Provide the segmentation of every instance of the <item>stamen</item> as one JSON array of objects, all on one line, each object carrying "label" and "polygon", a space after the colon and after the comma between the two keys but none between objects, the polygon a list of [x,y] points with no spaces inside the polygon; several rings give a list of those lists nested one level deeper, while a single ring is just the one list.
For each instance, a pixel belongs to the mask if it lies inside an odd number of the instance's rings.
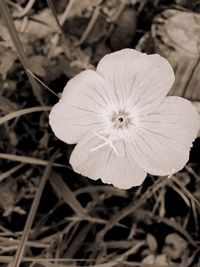
[{"label": "stamen", "polygon": [[113,144],[113,140],[110,138],[111,136],[110,134],[107,138],[102,136],[96,132],[94,132],[95,135],[101,139],[105,141],[104,143],[97,146],[92,149],[91,148],[91,152],[98,150],[98,149],[103,147],[107,145],[109,145],[113,150],[118,157],[119,155],[119,154],[117,150],[116,149]]}]

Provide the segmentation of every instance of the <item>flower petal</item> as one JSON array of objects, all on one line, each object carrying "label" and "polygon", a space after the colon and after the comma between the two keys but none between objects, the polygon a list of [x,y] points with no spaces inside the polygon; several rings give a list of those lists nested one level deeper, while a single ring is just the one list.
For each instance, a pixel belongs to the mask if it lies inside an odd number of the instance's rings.
[{"label": "flower petal", "polygon": [[114,145],[117,151],[119,151],[119,155],[117,155],[113,148],[108,145],[103,146],[95,150],[102,142],[102,140],[94,134],[88,133],[81,138],[71,155],[70,162],[73,168],[76,172],[95,180],[101,178],[104,183],[113,184],[113,185],[122,189],[127,189],[133,186],[140,185],[146,177],[146,173],[136,164],[131,155],[123,140],[114,141]]},{"label": "flower petal", "polygon": [[169,175],[182,169],[189,159],[189,152],[193,142],[197,135],[198,130],[200,126],[200,118],[195,109],[189,101],[180,97],[171,96],[173,97],[167,97],[157,111],[144,117],[142,117],[138,123],[138,128],[133,124],[132,131],[132,147],[135,152],[134,156],[135,160],[145,171],[154,175]]},{"label": "flower petal", "polygon": [[132,49],[124,49],[105,56],[101,59],[97,67],[97,72],[108,82],[112,85],[115,94],[118,100],[121,109],[128,109],[125,111],[138,110],[142,113],[152,112],[159,105],[170,89],[175,79],[173,70],[167,60],[156,54],[150,56]]},{"label": "flower petal", "polygon": [[53,131],[58,138],[67,143],[77,143],[80,137],[90,129],[91,131],[99,128],[103,128],[105,123],[105,118],[110,112],[110,106],[112,106],[115,99],[108,85],[101,76],[94,71],[90,70],[86,70],[77,75],[69,81],[65,87],[61,98],[59,102],[55,105],[51,111],[49,118],[49,122]]}]

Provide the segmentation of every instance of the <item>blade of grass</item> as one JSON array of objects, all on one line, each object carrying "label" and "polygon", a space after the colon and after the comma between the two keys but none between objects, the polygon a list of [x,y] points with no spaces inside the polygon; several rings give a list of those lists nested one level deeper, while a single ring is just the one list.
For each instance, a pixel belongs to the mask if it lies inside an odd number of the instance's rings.
[{"label": "blade of grass", "polygon": [[95,9],[93,14],[87,26],[80,39],[77,43],[76,41],[76,46],[79,46],[84,43],[85,39],[86,40],[90,33],[100,13],[100,8],[98,5]]},{"label": "blade of grass", "polygon": [[189,197],[183,193],[181,189],[179,189],[177,185],[174,183],[170,183],[169,185],[173,190],[179,194],[179,195],[183,200],[188,207],[191,208],[191,202],[190,204],[191,199],[187,198]]},{"label": "blade of grass", "polygon": [[35,112],[39,112],[52,110],[50,109],[53,107],[47,106],[37,106],[39,107],[34,107],[23,109],[21,109],[17,111],[11,113],[0,118],[0,125],[14,118],[24,115]]},{"label": "blade of grass", "polygon": [[[15,155],[3,153],[0,153],[0,158],[3,159],[14,161],[30,164],[37,165],[47,166],[48,165],[48,161],[35,158],[31,157]],[[54,167],[58,167],[72,169],[70,166],[60,164],[56,163],[53,163],[52,166]]]},{"label": "blade of grass", "polygon": [[128,192],[124,190],[121,190],[112,186],[106,185],[100,186],[96,185],[95,187],[93,186],[88,186],[81,188],[80,188],[75,191],[75,195],[78,196],[80,194],[88,193],[93,194],[91,193],[101,192],[105,193],[110,194],[113,196],[128,197]]},{"label": "blade of grass", "polygon": [[7,0],[7,4],[18,11],[19,11],[19,12],[23,10],[23,8],[18,4],[20,3],[13,3],[12,0]]},{"label": "blade of grass", "polygon": [[197,245],[197,241],[193,239],[192,235],[178,223],[177,222],[170,219],[166,217],[161,217],[157,215],[154,214],[152,217],[152,214],[147,211],[146,213],[148,217],[149,216],[153,218],[152,219],[157,221],[160,222],[161,222],[169,226],[175,230],[183,236],[184,236],[187,241],[195,247],[199,246]]},{"label": "blade of grass", "polygon": [[77,252],[83,245],[84,241],[86,238],[88,234],[92,227],[92,224],[88,224],[84,226],[83,226],[79,232],[71,243],[67,248],[67,250],[65,254],[66,257],[69,258],[73,258]]},{"label": "blade of grass", "polygon": [[52,157],[47,166],[41,179],[41,180],[40,184],[38,188],[31,207],[25,226],[22,236],[21,240],[20,241],[19,246],[16,252],[13,263],[12,264],[13,267],[19,267],[26,247],[26,245],[28,238],[29,233],[38,207],[43,190],[47,180],[48,179],[51,172],[52,166],[52,164],[55,159],[57,155],[57,151]]},{"label": "blade of grass", "polygon": [[[137,243],[138,243],[138,240],[121,240],[123,241],[119,240],[121,241],[106,241],[106,247],[109,249],[109,248],[114,249],[126,249],[132,247]],[[105,247],[105,244],[103,244],[104,245]]]},{"label": "blade of grass", "polygon": [[67,6],[66,7],[66,8],[60,20],[60,24],[63,26],[67,18],[68,18],[73,5],[74,5],[74,4],[76,0],[70,0]]},{"label": "blade of grass", "polygon": [[60,98],[58,95],[45,84],[38,78],[37,79],[37,75],[36,77],[29,69],[26,69],[29,74],[30,72],[30,75],[32,75],[34,79],[38,82],[45,88],[53,94],[59,98]]},{"label": "blade of grass", "polygon": [[120,263],[120,262],[124,260],[124,258],[126,258],[130,255],[137,253],[140,248],[145,245],[145,241],[143,240],[141,241],[139,241],[133,246],[125,252],[119,256],[118,256],[116,260]]},{"label": "blade of grass", "polygon": [[[72,221],[66,228],[64,232],[64,239],[63,237],[62,241],[65,245],[65,252],[66,250],[69,246],[70,244],[74,242],[74,239],[76,236],[77,231],[80,226],[80,222],[76,223],[72,224],[71,225]],[[59,254],[60,255],[61,246],[58,246],[57,249],[58,250],[56,255],[57,259]],[[70,232],[69,230],[70,228]]]},{"label": "blade of grass", "polygon": [[[49,265],[47,266],[58,267],[72,267],[72,265],[59,264],[59,266],[57,263],[60,262],[75,262],[86,262],[86,261],[90,262],[94,262],[96,260],[94,259],[83,259],[65,258],[45,258],[27,257],[23,257],[23,262],[28,262],[41,263],[46,263]],[[113,261],[112,262],[95,265],[90,265],[87,267],[107,267],[116,266],[117,262]],[[0,262],[10,262],[14,259],[13,258],[12,256],[0,256]],[[52,263],[50,262],[57,262],[56,264]],[[83,265],[78,265],[81,267],[83,267]]]},{"label": "blade of grass", "polygon": [[[24,257],[23,260],[25,262],[31,262],[43,264],[48,264],[45,266],[52,267],[73,267],[71,263],[69,264],[63,264],[51,263],[51,261],[54,262],[87,262],[93,261],[95,260],[81,259],[70,259],[62,258],[58,259],[58,258],[41,259],[37,259],[33,257]],[[119,263],[120,262],[115,261],[111,261],[107,263],[106,263],[91,265],[86,265],[89,267],[115,267],[120,266],[144,267],[169,267],[169,265],[165,265],[151,264],[143,263],[135,261],[127,262],[129,261],[121,261],[119,266]],[[12,261],[12,256],[0,256],[0,261],[3,262],[8,262]],[[75,265],[81,267],[85,267],[85,265]]]},{"label": "blade of grass", "polygon": [[0,182],[1,182],[5,179],[10,176],[22,167],[24,166],[24,164],[20,164],[16,166],[7,171],[0,174]]},{"label": "blade of grass", "polygon": [[195,203],[192,199],[191,201],[191,205],[193,214],[194,220],[196,231],[198,234],[199,232],[199,222],[197,210]]},{"label": "blade of grass", "polygon": [[30,11],[36,0],[29,0],[26,6],[19,12],[15,14],[14,13],[15,17],[20,18],[21,18],[28,14]]},{"label": "blade of grass", "polygon": [[[46,223],[51,215],[61,206],[61,201],[58,201],[54,206],[48,213],[43,215],[41,219],[34,225],[34,228],[32,232],[31,233],[31,239],[33,240],[37,239],[38,235],[42,234],[42,231],[44,235],[44,231],[48,231],[48,228],[50,227],[46,227],[45,230],[44,230],[43,226],[47,224]],[[59,221],[59,223],[62,223],[62,221]],[[56,224],[56,227],[58,227],[58,224]],[[50,237],[51,240],[51,236],[47,236]],[[47,241],[46,242],[47,244]],[[49,245],[49,242],[48,243]]]},{"label": "blade of grass", "polygon": [[[54,5],[52,0],[47,0],[47,2],[49,6],[49,8],[50,8],[55,19],[61,35],[63,40],[64,47],[64,51],[68,59],[69,57],[70,59],[71,54],[69,48],[69,41],[68,43],[66,37],[65,39],[65,35],[64,33],[61,25],[58,19]],[[70,4],[69,2],[68,6]]]},{"label": "blade of grass", "polygon": [[132,267],[172,267],[172,265],[170,266],[171,265],[155,264],[156,263],[152,264],[139,262],[133,262],[123,261],[120,263],[124,265],[121,266]]},{"label": "blade of grass", "polygon": [[111,218],[102,230],[98,232],[96,238],[96,242],[102,242],[103,239],[104,241],[104,237],[107,232],[108,231],[120,221],[124,218],[131,214],[136,210],[144,203],[148,200],[147,199],[151,197],[153,193],[154,193],[164,186],[168,183],[168,179],[165,177],[160,177],[152,186],[148,188],[144,194],[138,199],[134,200],[134,203],[132,203],[128,206],[121,210],[117,213],[111,217]]},{"label": "blade of grass", "polygon": [[62,178],[55,173],[53,173],[52,178],[51,176],[50,182],[52,186],[55,190],[58,196],[62,198],[66,203],[68,205],[72,208],[78,217],[81,217],[86,215],[86,213],[85,211],[76,198],[75,195],[63,180]]},{"label": "blade of grass", "polygon": [[[28,247],[43,248],[47,248],[49,247],[49,243],[41,241],[41,240],[37,241],[27,241],[27,245]],[[2,246],[3,242],[7,245],[9,246],[16,245],[18,248],[19,240],[14,239],[9,237],[0,237],[1,246]]]},{"label": "blade of grass", "polygon": [[181,184],[177,178],[173,175],[170,179],[170,181],[174,182],[175,184],[179,186],[183,193],[184,194],[191,200],[195,201],[194,202],[198,207],[199,209],[200,207],[200,203],[198,199],[194,197],[190,191],[183,185]]},{"label": "blade of grass", "polygon": [[[19,58],[26,72],[27,67],[29,69],[31,69],[29,66],[28,59],[24,51],[23,46],[19,37],[15,26],[8,7],[6,1],[7,0],[1,0],[0,3],[0,10],[1,14],[4,19],[9,32],[16,49],[19,55]],[[39,103],[42,105],[44,104],[43,101],[40,87],[29,73],[27,71],[27,75],[29,79],[34,94]]]},{"label": "blade of grass", "polygon": [[195,171],[191,168],[192,167],[188,165],[190,164],[187,165],[184,167],[186,170],[188,172],[194,176],[194,177],[197,181],[200,180],[200,175],[199,177],[197,173],[195,173]]},{"label": "blade of grass", "polygon": [[[88,216],[83,217],[77,216],[71,216],[73,217],[68,216],[66,220],[71,221],[73,221],[80,222],[84,220],[85,221],[87,221],[94,224],[94,223],[97,224],[101,224],[105,225],[107,224],[107,220],[99,218],[95,218],[97,217],[86,215]],[[120,227],[124,228],[128,228],[122,224],[118,223],[118,224],[115,225]]]}]

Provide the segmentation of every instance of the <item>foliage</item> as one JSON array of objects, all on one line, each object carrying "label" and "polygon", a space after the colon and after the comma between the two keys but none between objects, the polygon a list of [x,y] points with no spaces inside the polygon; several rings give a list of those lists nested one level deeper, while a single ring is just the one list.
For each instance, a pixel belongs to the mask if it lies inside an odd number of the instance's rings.
[{"label": "foliage", "polygon": [[[103,267],[118,266],[172,266],[176,267],[189,266],[198,266],[200,255],[199,229],[200,189],[199,162],[199,139],[195,142],[188,165],[180,172],[167,179],[159,177],[148,176],[143,185],[126,191],[102,184],[100,180],[95,182],[75,174],[67,163],[73,147],[60,142],[52,133],[48,124],[48,111],[57,100],[56,96],[50,93],[43,85],[39,84],[29,72],[28,76],[19,56],[19,49],[21,45],[27,58],[28,69],[55,92],[59,95],[67,81],[81,70],[94,67],[102,56],[122,46],[129,47],[142,46],[141,39],[149,32],[155,16],[165,9],[175,8],[189,12],[198,11],[198,1],[183,1],[147,0],[133,1],[129,0],[107,1],[99,0],[69,1],[1,0],[1,4],[7,4],[19,38],[20,44],[13,41],[0,7],[0,83],[1,87],[0,104],[1,125],[0,146],[0,159],[1,163],[0,184],[0,257],[1,266],[11,266],[15,255],[14,266],[32,266],[36,267],[89,266]],[[30,82],[30,75],[40,89],[36,94]],[[124,18],[123,11],[131,17]]]}]

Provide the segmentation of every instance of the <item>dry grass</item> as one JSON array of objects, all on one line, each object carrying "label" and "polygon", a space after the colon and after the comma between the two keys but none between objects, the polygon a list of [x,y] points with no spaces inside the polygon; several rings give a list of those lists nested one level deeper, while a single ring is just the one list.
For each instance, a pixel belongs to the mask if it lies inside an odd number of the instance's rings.
[{"label": "dry grass", "polygon": [[[18,9],[18,17],[26,24],[35,1],[29,1],[23,9],[10,1],[0,0],[0,11],[15,47],[16,51],[28,78],[34,95],[28,92],[27,106],[21,106],[18,100],[19,110],[11,110],[6,115],[3,111],[0,120],[1,130],[5,137],[1,144],[0,205],[0,258],[1,266],[68,267],[75,266],[108,267],[136,266],[147,267],[165,267],[170,266],[179,267],[190,266],[199,266],[200,249],[199,232],[200,188],[199,163],[189,163],[183,171],[169,178],[149,176],[142,186],[126,191],[105,185],[98,181],[94,182],[74,174],[66,159],[70,152],[71,146],[64,147],[53,135],[48,127],[47,113],[54,101],[47,97],[37,82],[38,78],[30,71],[31,67],[23,45],[15,25],[7,4],[13,9]],[[86,40],[94,25],[100,10],[99,5],[94,6],[94,13],[80,40],[74,41],[67,39],[62,27],[64,22],[74,11],[73,6],[75,1],[69,1],[62,16],[58,17],[53,2],[49,0],[48,4],[59,31],[50,33],[52,43],[47,58],[54,54],[59,58],[61,50],[71,61],[73,66],[86,66],[90,61],[80,45]],[[171,265],[160,263],[153,263],[142,261],[150,255],[155,258],[161,254],[171,260]],[[181,255],[176,256],[179,262],[173,260],[173,251],[164,239],[172,233],[175,234],[171,245]],[[17,98],[21,93],[14,91],[10,101]],[[142,1],[139,11],[145,6],[145,1]],[[91,1],[83,1],[82,6],[86,5]],[[63,39],[60,46],[59,33]],[[177,200],[179,205],[177,209],[174,204]],[[7,79],[8,76],[2,76],[3,81]]]}]

